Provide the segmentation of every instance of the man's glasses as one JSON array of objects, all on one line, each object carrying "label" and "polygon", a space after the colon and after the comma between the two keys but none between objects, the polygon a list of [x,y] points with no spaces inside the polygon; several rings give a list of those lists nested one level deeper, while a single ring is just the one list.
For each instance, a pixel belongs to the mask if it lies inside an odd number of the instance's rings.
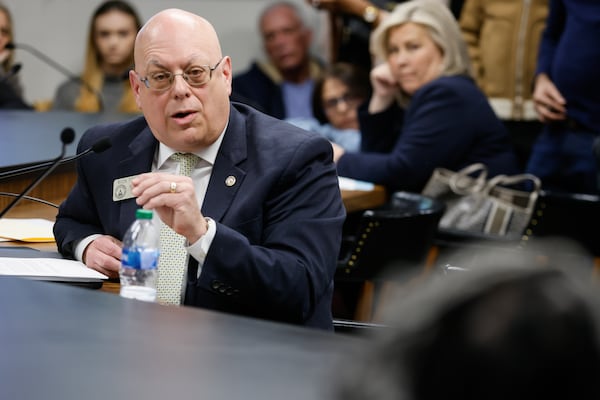
[{"label": "man's glasses", "polygon": [[217,68],[224,58],[221,58],[212,68],[208,65],[196,66],[192,66],[182,73],[174,74],[168,71],[161,71],[153,72],[144,78],[138,78],[144,83],[147,88],[157,91],[165,91],[171,88],[174,82],[176,76],[180,75],[185,80],[187,84],[193,87],[200,87],[206,85],[212,77],[212,72]]},{"label": "man's glasses", "polygon": [[361,101],[359,97],[353,95],[346,93],[341,96],[335,98],[323,99],[323,105],[325,109],[337,109],[340,104],[343,104],[349,107],[354,107],[358,106]]}]

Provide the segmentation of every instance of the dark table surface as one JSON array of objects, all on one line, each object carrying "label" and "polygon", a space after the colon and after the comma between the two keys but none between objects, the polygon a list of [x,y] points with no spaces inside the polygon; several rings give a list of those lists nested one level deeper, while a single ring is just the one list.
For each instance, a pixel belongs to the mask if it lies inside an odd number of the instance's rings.
[{"label": "dark table surface", "polygon": [[187,399],[191,398],[220,399],[279,399],[290,400],[330,399],[331,375],[350,352],[365,343],[364,338],[319,331],[295,326],[245,318],[188,307],[172,307],[126,299],[107,293],[60,284],[5,277],[0,279],[0,399]]}]

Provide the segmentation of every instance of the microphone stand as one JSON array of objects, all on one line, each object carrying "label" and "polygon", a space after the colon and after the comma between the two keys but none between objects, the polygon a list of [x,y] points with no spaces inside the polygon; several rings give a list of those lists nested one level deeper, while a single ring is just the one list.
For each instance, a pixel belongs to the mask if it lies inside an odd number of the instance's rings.
[{"label": "microphone stand", "polygon": [[[100,153],[112,146],[108,137],[104,137],[96,142],[89,148],[73,156],[62,158],[59,161],[59,165],[74,161],[82,157],[91,152]],[[53,160],[43,161],[36,164],[14,170],[0,172],[0,181],[17,176],[40,170],[52,165],[56,159]]]},{"label": "microphone stand", "polygon": [[0,196],[13,197],[13,198],[21,196],[22,198],[23,199],[31,201],[36,202],[55,208],[59,209],[59,205],[43,199],[26,195],[21,195],[20,193],[4,192],[0,192]]},{"label": "microphone stand", "polygon": [[0,212],[0,219],[9,211],[25,196],[36,186],[52,172],[60,163],[66,151],[66,146],[73,141],[75,136],[74,131],[70,128],[65,128],[61,134],[62,147],[61,152],[59,156],[53,160],[52,164],[29,185],[10,203]]},{"label": "microphone stand", "polygon": [[95,95],[99,104],[100,111],[104,110],[104,106],[102,96],[100,92],[91,86],[88,82],[84,81],[81,77],[74,74],[65,67],[60,64],[32,46],[25,44],[8,43],[5,47],[7,49],[21,49],[33,55],[64,75],[70,80],[74,81],[84,86],[89,91]]}]

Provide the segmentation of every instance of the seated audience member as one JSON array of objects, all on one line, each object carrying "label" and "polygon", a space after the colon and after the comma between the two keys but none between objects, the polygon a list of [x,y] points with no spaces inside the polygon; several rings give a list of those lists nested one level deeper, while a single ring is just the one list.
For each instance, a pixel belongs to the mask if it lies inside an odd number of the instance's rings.
[{"label": "seated audience member", "polygon": [[592,288],[587,279],[573,272],[573,264],[566,264],[564,269],[520,263],[508,264],[505,253],[497,259],[485,267],[447,275],[414,287],[393,301],[390,307],[386,330],[357,352],[349,354],[338,372],[333,398],[347,400],[390,400],[394,399],[417,400],[458,399],[465,400],[600,399],[600,386],[596,383],[600,372],[600,360],[597,288]]},{"label": "seated audience member", "polygon": [[472,78],[469,57],[457,23],[447,7],[437,1],[419,0],[399,4],[374,32],[372,47],[375,56],[385,61],[371,71],[373,94],[367,106],[359,108],[360,129],[362,133],[361,153],[351,153],[334,144],[334,156],[340,176],[373,182],[387,187],[389,191],[402,190],[420,192],[437,166],[457,170],[474,162],[485,163],[490,175],[517,173],[516,161],[506,130],[494,113],[485,96],[478,88]]},{"label": "seated audience member", "polygon": [[133,65],[133,45],[135,36],[141,25],[140,19],[132,6],[122,0],[103,2],[94,12],[89,27],[84,70],[81,76],[81,81],[73,80],[66,81],[58,88],[53,101],[52,110],[71,110],[83,112],[104,112],[113,114],[126,113],[140,113],[127,79],[127,74]]},{"label": "seated audience member", "polygon": [[310,55],[310,48],[312,40],[312,31],[303,19],[302,13],[298,6],[287,2],[278,2],[267,7],[262,13],[259,20],[259,27],[268,61],[254,61],[248,70],[235,76],[233,82],[233,98],[247,103],[268,114],[277,118],[303,118],[312,117],[311,100],[314,84],[314,79],[319,76],[322,68],[320,63]]},{"label": "seated audience member", "polygon": [[345,63],[337,63],[326,69],[321,77],[316,82],[312,100],[313,112],[316,118],[304,118],[288,119],[287,121],[302,128],[319,133],[331,141],[338,144],[348,151],[358,151],[360,147],[360,135],[357,111],[358,106],[370,97],[370,90],[368,72],[357,66]]},{"label": "seated audience member", "polygon": [[14,66],[13,59],[13,51],[5,46],[14,41],[12,17],[7,7],[0,2],[0,109],[30,109],[31,107],[24,102],[22,98],[23,92],[19,80],[19,75],[11,71]]},{"label": "seated audience member", "polygon": [[[102,153],[90,155],[77,161],[77,183],[59,209],[54,228],[58,248],[64,256],[82,260],[87,266],[114,278],[118,276],[124,233],[133,220],[137,208],[153,209],[161,221],[162,231],[178,237],[165,244],[161,233],[161,255],[158,268],[157,297],[161,303],[191,305],[220,311],[332,330],[331,307],[334,275],[345,215],[330,143],[322,137],[261,113],[246,105],[231,102],[232,58],[223,55],[214,27],[204,18],[182,10],[168,9],[153,16],[140,31],[135,42],[135,70],[129,73],[130,84],[144,116],[128,121],[92,128],[84,134],[78,146],[78,152],[105,137],[111,139],[112,147]],[[131,198],[113,199],[113,185],[117,178],[131,177]],[[174,257],[181,258],[181,262],[167,262]]]},{"label": "seated audience member", "polygon": [[474,68],[475,78],[479,86],[488,98],[493,109],[506,126],[514,146],[520,170],[525,170],[533,144],[541,129],[542,125],[537,116],[532,99],[532,89],[541,34],[543,30],[548,12],[548,0],[519,1],[509,2],[502,0],[466,0],[461,15],[459,23],[469,51]]},{"label": "seated audience member", "polygon": [[546,27],[543,33],[540,46],[533,95],[536,110],[540,119],[544,124],[541,132],[534,145],[527,167],[527,171],[539,177],[545,189],[571,193],[600,194],[598,158],[598,149],[594,149],[600,134],[600,80],[596,77],[600,66],[600,48],[595,40],[600,34],[600,2],[585,2],[574,0],[550,0]]}]

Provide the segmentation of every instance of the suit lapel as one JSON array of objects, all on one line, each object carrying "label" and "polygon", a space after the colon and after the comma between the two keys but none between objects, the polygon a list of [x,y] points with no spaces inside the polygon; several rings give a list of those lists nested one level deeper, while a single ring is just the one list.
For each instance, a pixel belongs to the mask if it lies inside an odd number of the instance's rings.
[{"label": "suit lapel", "polygon": [[224,214],[230,206],[247,174],[240,164],[247,159],[247,132],[245,128],[245,117],[231,105],[231,110],[229,122],[214,165],[202,208],[202,213],[220,222]]}]

